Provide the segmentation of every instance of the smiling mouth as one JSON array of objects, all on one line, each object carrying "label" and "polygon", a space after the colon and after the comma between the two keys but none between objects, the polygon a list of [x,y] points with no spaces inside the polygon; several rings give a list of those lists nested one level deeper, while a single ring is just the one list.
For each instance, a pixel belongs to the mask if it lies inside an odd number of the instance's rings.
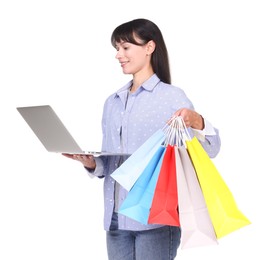
[{"label": "smiling mouth", "polygon": [[127,61],[123,61],[125,62],[120,62],[120,63],[122,67],[129,62]]}]

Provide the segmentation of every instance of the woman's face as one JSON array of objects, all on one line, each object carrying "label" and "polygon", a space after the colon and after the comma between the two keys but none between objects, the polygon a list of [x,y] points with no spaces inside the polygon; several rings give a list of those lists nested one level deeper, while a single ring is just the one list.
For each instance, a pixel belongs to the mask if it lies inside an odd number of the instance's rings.
[{"label": "woman's face", "polygon": [[124,74],[130,74],[134,75],[149,68],[151,56],[149,55],[148,48],[148,43],[144,45],[141,46],[126,42],[121,41],[116,44],[116,48],[117,52],[116,57],[121,65]]}]

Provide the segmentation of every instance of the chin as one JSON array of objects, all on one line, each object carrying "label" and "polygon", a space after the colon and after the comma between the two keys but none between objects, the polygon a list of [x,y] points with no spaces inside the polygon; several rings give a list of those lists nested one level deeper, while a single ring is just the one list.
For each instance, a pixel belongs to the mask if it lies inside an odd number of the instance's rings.
[{"label": "chin", "polygon": [[123,73],[127,75],[130,74],[134,74],[132,72],[125,70],[123,70]]}]

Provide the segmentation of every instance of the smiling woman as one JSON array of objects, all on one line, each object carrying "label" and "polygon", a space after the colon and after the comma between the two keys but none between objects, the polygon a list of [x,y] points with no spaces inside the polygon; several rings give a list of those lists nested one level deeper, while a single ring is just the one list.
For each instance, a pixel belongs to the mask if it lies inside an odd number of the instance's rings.
[{"label": "smiling woman", "polygon": [[[198,113],[194,109],[193,105],[182,89],[171,84],[170,69],[167,49],[161,32],[157,25],[148,19],[135,19],[120,25],[112,32],[111,41],[117,52],[116,57],[122,67],[123,73],[132,75],[132,80],[107,98],[105,102],[102,120],[102,130],[103,134],[102,151],[117,153],[133,154],[154,133],[165,125],[172,116],[181,116],[192,135],[197,135],[205,150],[213,157],[216,156],[220,149],[219,131],[214,127]],[[108,260],[122,260],[149,259],[170,260],[175,259],[180,242],[181,230],[179,226],[154,224],[143,224],[117,212],[128,191],[110,176],[121,164],[126,158],[119,156],[106,157],[102,156],[87,158],[75,156],[67,156],[81,162],[92,176],[104,178],[104,202],[105,206],[104,227],[106,232]]]},{"label": "smiling woman", "polygon": [[[274,0],[257,1],[243,0],[220,1],[216,0],[178,1],[156,1],[140,0],[133,5],[120,0],[89,1],[85,0],[74,1],[56,0],[41,1],[27,0],[0,1],[0,89],[1,146],[0,195],[0,259],[6,260],[15,259],[65,259],[70,260],[107,259],[106,240],[102,218],[110,222],[112,210],[104,211],[104,202],[114,197],[105,197],[102,193],[104,178],[88,178],[83,164],[58,155],[47,153],[14,108],[21,106],[52,104],[83,148],[101,150],[101,145],[133,151],[159,127],[155,120],[169,117],[184,97],[179,89],[172,98],[163,83],[155,84],[156,75],[134,92],[129,92],[132,85],[133,74],[124,74],[119,59],[126,67],[134,60],[123,57],[113,58],[118,54],[109,41],[116,26],[136,18],[145,17],[156,23],[161,28],[168,51],[173,85],[182,86],[185,92],[205,118],[218,127],[222,138],[221,150],[214,160],[237,200],[240,207],[249,217],[253,225],[222,239],[217,247],[198,248],[194,250],[177,250],[177,259],[195,260],[200,259],[224,260],[256,258],[261,259],[275,259],[273,240],[267,236],[275,233],[274,214],[272,208],[275,189],[272,180],[274,155],[270,150],[275,145],[272,131],[274,112],[275,61],[274,12]],[[118,94],[106,102],[106,119],[103,123],[105,137],[101,130],[102,109],[108,93]],[[128,38],[117,37],[115,43],[129,42],[134,45],[130,40],[139,34],[125,34]],[[132,39],[145,43],[154,40],[156,49],[160,45],[154,39],[140,37]],[[174,105],[172,110],[163,109],[168,103]],[[126,109],[122,100],[126,100],[129,96]],[[162,81],[163,74],[158,73],[157,77]],[[127,122],[131,128],[122,128]],[[113,184],[105,182],[112,190]],[[97,162],[97,174],[101,164]],[[121,133],[123,144],[118,140]],[[146,58],[155,58],[153,54]],[[118,221],[123,224],[120,215]]]}]

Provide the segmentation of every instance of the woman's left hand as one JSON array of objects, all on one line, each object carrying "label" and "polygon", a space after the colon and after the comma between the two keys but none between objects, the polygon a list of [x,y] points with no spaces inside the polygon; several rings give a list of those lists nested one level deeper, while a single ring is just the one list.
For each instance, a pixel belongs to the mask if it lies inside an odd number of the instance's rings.
[{"label": "woman's left hand", "polygon": [[204,129],[204,120],[202,116],[198,113],[196,111],[185,108],[182,108],[178,110],[173,114],[173,117],[177,116],[181,116],[183,119],[185,123],[186,127],[191,127],[195,129],[202,130]]}]

